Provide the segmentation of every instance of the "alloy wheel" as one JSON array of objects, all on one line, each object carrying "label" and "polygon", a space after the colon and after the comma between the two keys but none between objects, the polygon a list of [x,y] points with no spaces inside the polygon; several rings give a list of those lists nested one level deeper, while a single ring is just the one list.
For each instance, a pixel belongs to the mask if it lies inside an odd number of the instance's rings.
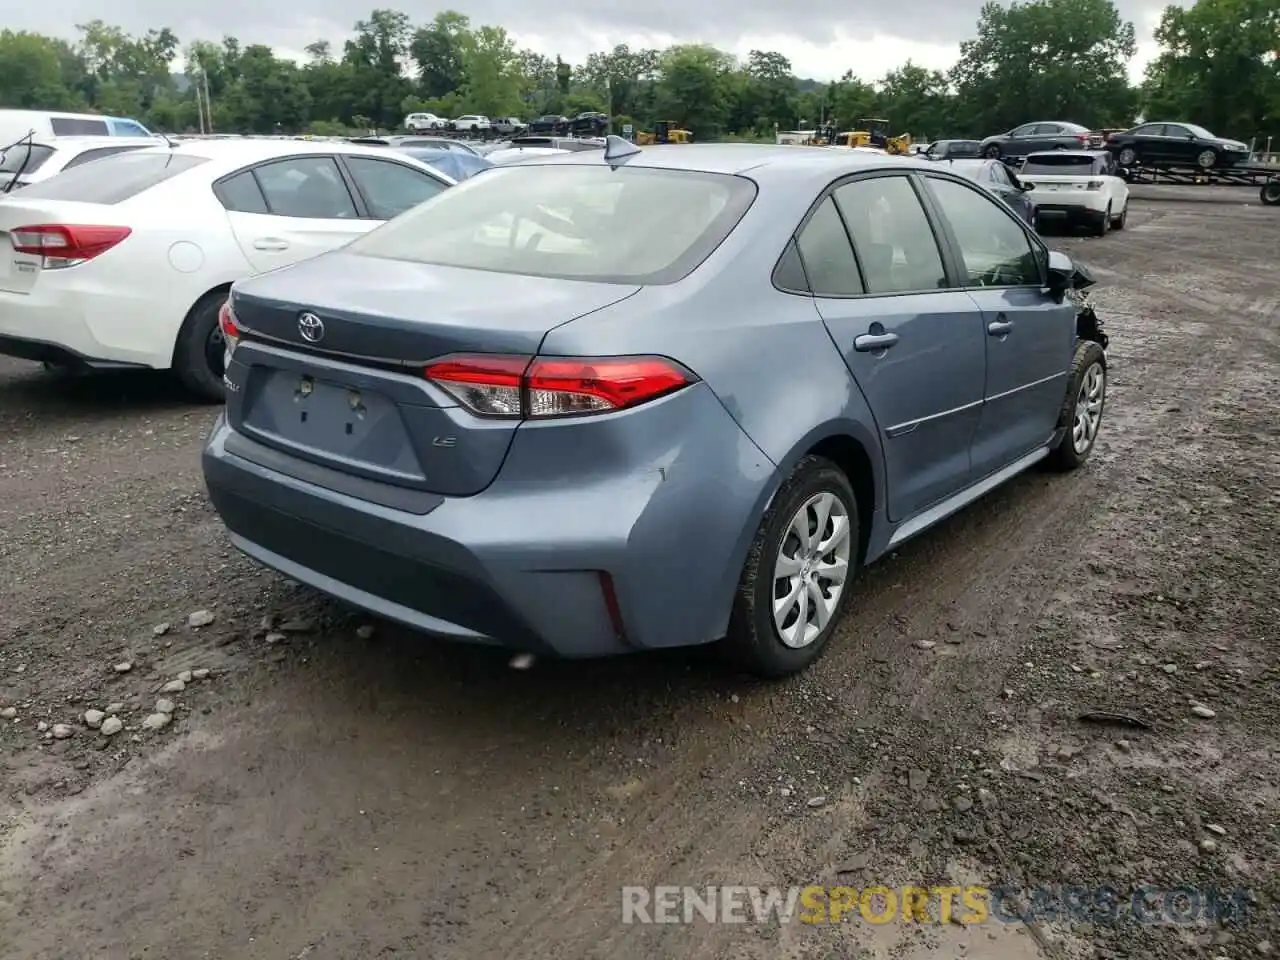
[{"label": "alloy wheel", "polygon": [[1094,363],[1088,369],[1082,379],[1076,403],[1072,434],[1073,448],[1077,454],[1084,454],[1095,441],[1100,426],[1105,398],[1105,371],[1100,363]]},{"label": "alloy wheel", "polygon": [[815,641],[826,628],[838,606],[849,575],[852,550],[851,526],[847,507],[834,493],[822,492],[810,497],[794,515],[784,533],[778,548],[774,572],[773,610],[775,626],[784,645],[794,649],[806,647]]}]

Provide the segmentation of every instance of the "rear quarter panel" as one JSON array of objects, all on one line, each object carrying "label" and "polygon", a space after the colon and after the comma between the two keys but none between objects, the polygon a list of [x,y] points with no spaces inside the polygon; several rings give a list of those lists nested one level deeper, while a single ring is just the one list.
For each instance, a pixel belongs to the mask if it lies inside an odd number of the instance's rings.
[{"label": "rear quarter panel", "polygon": [[[546,355],[663,355],[680,361],[703,379],[769,466],[763,473],[750,458],[720,465],[724,474],[684,488],[684,495],[700,499],[702,511],[713,516],[718,539],[693,541],[686,528],[668,527],[665,536],[706,557],[705,570],[714,571],[705,587],[720,600],[725,622],[751,540],[771,499],[800,458],[826,437],[845,435],[859,441],[871,460],[876,504],[883,503],[883,463],[873,417],[809,297],[780,293],[771,283],[773,267],[814,196],[775,199],[764,189],[735,231],[693,274],[676,284],[648,287],[623,302],[550,331],[539,351]],[[878,524],[879,509],[863,523]]]}]

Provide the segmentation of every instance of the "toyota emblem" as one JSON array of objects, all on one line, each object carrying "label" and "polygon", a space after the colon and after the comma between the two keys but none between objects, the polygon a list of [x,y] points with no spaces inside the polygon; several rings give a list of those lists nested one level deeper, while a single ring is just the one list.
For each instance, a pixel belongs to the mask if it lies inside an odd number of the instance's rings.
[{"label": "toyota emblem", "polygon": [[325,332],[324,322],[317,316],[309,312],[304,312],[299,316],[298,325],[299,332],[303,339],[311,343],[318,343],[323,339]]}]

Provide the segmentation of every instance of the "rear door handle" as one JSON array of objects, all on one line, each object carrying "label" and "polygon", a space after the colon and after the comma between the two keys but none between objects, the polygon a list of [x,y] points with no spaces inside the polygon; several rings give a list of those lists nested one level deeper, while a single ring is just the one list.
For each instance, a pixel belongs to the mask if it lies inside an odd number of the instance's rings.
[{"label": "rear door handle", "polygon": [[887,349],[895,345],[899,339],[898,334],[886,332],[877,334],[864,334],[855,338],[854,345],[855,350],[861,352],[872,352]]},{"label": "rear door handle", "polygon": [[987,329],[990,336],[1002,337],[1006,335],[1013,329],[1014,325],[1012,321],[1004,320],[997,320],[989,323]]},{"label": "rear door handle", "polygon": [[255,249],[262,251],[283,251],[289,249],[289,243],[285,240],[278,238],[268,237],[255,240],[253,245]]}]

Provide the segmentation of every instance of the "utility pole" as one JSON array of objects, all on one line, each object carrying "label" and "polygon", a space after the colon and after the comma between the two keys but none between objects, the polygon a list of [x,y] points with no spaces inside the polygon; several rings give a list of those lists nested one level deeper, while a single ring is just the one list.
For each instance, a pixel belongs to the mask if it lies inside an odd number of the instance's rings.
[{"label": "utility pole", "polygon": [[606,73],[606,89],[608,105],[607,110],[607,134],[612,134],[612,119],[614,114],[613,105],[611,76]]},{"label": "utility pole", "polygon": [[213,134],[212,112],[211,114],[212,107],[207,70],[202,66],[202,73],[203,79],[205,107],[208,118],[208,133]]}]

